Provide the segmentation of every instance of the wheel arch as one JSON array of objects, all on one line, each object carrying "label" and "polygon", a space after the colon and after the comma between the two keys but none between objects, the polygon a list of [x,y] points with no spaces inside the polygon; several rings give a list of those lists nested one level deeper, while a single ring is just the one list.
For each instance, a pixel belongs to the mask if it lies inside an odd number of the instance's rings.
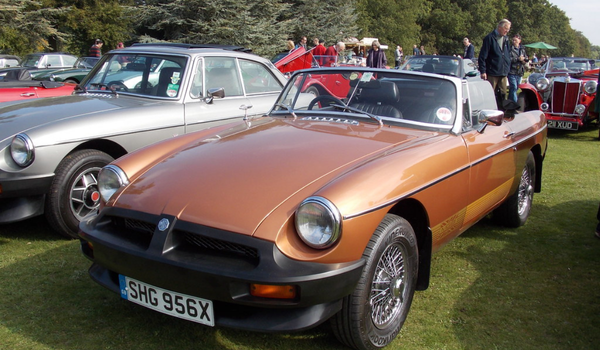
[{"label": "wheel arch", "polygon": [[390,209],[389,213],[400,216],[407,220],[411,225],[416,235],[419,254],[418,275],[416,285],[416,290],[424,290],[428,288],[430,276],[430,271],[432,252],[432,233],[430,228],[428,215],[422,203],[414,199],[406,199],[399,202]]},{"label": "wheel arch", "polygon": [[538,110],[541,103],[542,102],[537,93],[532,90],[527,88],[521,87],[521,90],[520,95],[524,96],[525,100],[527,103],[527,107],[526,111],[531,110]]},{"label": "wheel arch", "polygon": [[541,192],[542,178],[543,158],[541,145],[537,144],[530,149],[534,157],[535,165],[535,177],[534,192],[539,193]]},{"label": "wheel arch", "polygon": [[69,154],[73,153],[80,150],[88,149],[92,149],[104,152],[116,159],[128,153],[121,145],[113,141],[102,139],[96,139],[94,140],[89,140],[79,145],[72,150]]}]

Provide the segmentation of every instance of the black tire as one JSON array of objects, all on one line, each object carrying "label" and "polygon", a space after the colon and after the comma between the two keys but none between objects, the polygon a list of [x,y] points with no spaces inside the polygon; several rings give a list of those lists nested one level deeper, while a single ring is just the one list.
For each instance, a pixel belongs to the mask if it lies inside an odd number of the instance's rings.
[{"label": "black tire", "polygon": [[418,270],[418,252],[416,236],[412,227],[405,219],[395,215],[387,214],[374,233],[363,254],[366,263],[357,286],[352,294],[344,298],[342,310],[331,318],[333,332],[340,342],[355,349],[377,349],[385,346],[392,342],[401,330],[411,305],[415,289]]},{"label": "black tire", "polygon": [[95,150],[81,150],[73,153],[64,158],[57,167],[52,185],[46,199],[45,208],[45,216],[54,230],[67,237],[77,238],[78,228],[79,223],[83,217],[97,211],[100,201],[97,186],[97,176],[101,168],[114,160],[111,156],[103,152]]},{"label": "black tire", "polygon": [[529,216],[533,200],[536,173],[535,162],[533,154],[529,152],[525,165],[522,170],[518,187],[514,194],[508,197],[503,204],[494,211],[493,216],[495,222],[503,226],[516,228],[525,224]]},{"label": "black tire", "polygon": [[308,93],[309,93],[315,96],[316,97],[320,95],[319,89],[318,88],[314,86],[310,86],[303,92]]},{"label": "black tire", "polygon": [[80,83],[76,80],[72,78],[69,78],[63,81],[65,82],[63,83],[67,83],[78,84]]},{"label": "black tire", "polygon": [[310,102],[308,106],[308,110],[312,110],[317,103],[328,102],[330,102],[330,104],[335,104],[342,105],[343,107],[344,103],[341,100],[334,96],[330,95],[320,95],[315,98]]}]

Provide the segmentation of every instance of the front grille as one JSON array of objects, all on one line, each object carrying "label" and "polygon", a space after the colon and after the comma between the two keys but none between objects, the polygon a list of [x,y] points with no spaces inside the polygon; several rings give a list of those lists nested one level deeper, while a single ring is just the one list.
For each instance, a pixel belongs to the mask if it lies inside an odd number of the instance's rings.
[{"label": "front grille", "polygon": [[555,81],[553,84],[552,100],[551,107],[551,112],[554,113],[574,114],[575,108],[578,102],[579,96],[580,86],[580,82],[569,82]]},{"label": "front grille", "polygon": [[179,230],[176,234],[181,236],[187,244],[193,247],[199,248],[205,251],[209,251],[237,255],[254,261],[258,261],[259,255],[257,249],[240,244],[217,239]]},{"label": "front grille", "polygon": [[106,216],[110,220],[113,231],[120,239],[135,245],[143,249],[147,249],[151,242],[156,225],[143,221],[135,219],[115,216]]}]

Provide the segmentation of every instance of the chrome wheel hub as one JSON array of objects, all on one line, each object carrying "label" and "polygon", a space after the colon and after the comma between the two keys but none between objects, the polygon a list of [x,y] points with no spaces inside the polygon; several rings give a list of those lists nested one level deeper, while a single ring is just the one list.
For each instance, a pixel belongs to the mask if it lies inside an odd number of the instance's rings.
[{"label": "chrome wheel hub", "polygon": [[100,201],[100,197],[97,180],[98,174],[101,168],[97,167],[87,169],[79,174],[72,186],[69,194],[71,211],[76,218],[81,221],[83,217],[93,212],[97,211]]},{"label": "chrome wheel hub", "polygon": [[372,321],[376,327],[383,328],[389,325],[396,317],[400,312],[406,298],[406,287],[405,272],[404,253],[400,245],[395,244],[387,247],[378,261],[371,287],[370,301]]}]

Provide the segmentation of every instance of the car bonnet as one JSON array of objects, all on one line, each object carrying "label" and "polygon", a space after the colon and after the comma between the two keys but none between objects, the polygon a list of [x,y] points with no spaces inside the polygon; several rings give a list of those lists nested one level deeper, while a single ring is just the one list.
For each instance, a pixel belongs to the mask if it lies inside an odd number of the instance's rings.
[{"label": "car bonnet", "polygon": [[[347,125],[330,122],[273,119],[264,117],[243,132],[215,135],[209,139],[199,139],[166,156],[140,175],[134,175],[130,184],[111,205],[157,215],[172,215],[181,220],[249,235],[253,234],[262,221],[279,206],[287,200],[297,201],[313,193],[340,174],[362,163],[395,145],[416,138],[415,134],[398,132],[398,128],[382,128],[372,123],[362,123],[358,125]],[[126,167],[140,161],[133,152],[122,164]],[[164,146],[156,145],[157,152]]]},{"label": "car bonnet", "polygon": [[71,118],[79,117],[107,112],[130,107],[134,104],[140,104],[136,101],[126,101],[126,99],[119,99],[108,97],[99,97],[79,96],[76,95],[72,96],[64,96],[52,98],[45,98],[22,102],[12,103],[0,104],[0,142],[4,141],[11,138],[18,133],[29,132],[34,129],[38,130],[51,123]]}]

